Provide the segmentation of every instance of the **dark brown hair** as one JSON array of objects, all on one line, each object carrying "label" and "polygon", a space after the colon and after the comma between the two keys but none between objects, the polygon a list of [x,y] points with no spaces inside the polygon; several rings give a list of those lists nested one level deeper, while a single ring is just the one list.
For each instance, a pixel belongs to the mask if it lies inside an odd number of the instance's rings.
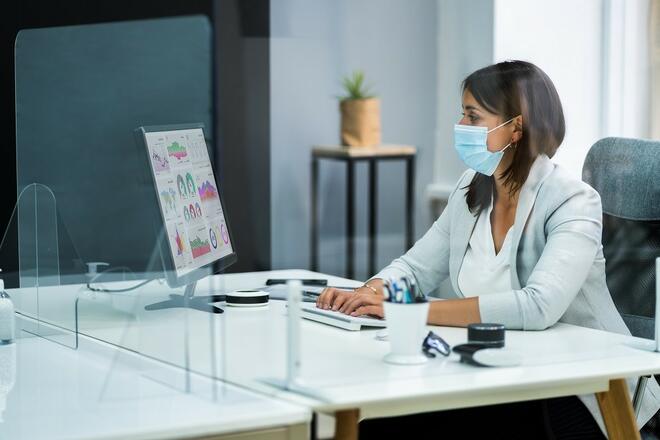
[{"label": "dark brown hair", "polygon": [[[562,106],[557,92],[552,82],[544,72],[532,63],[521,61],[505,61],[477,70],[462,81],[462,92],[468,90],[474,96],[475,100],[489,112],[500,116],[505,121],[522,114],[522,138],[513,147],[513,159],[511,165],[501,174],[512,195],[520,190],[527,178],[532,164],[539,154],[545,154],[552,158],[565,136],[565,122]],[[489,205],[493,192],[494,178],[477,172],[468,187],[466,199],[470,211],[476,216]]]}]

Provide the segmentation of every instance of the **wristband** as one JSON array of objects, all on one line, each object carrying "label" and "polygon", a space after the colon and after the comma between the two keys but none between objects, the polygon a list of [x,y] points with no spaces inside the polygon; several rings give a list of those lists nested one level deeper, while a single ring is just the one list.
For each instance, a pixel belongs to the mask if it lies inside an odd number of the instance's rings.
[{"label": "wristband", "polygon": [[366,287],[370,289],[374,294],[378,295],[378,291],[373,287],[368,284],[369,283],[364,283],[362,287]]}]

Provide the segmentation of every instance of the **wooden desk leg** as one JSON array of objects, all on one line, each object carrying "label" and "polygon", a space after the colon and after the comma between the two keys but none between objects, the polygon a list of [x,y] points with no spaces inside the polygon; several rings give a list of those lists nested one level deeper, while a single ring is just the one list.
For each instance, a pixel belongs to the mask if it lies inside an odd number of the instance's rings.
[{"label": "wooden desk leg", "polygon": [[358,440],[359,409],[352,409],[336,412],[335,415],[335,440]]},{"label": "wooden desk leg", "polygon": [[609,391],[596,393],[596,397],[602,414],[608,435],[610,440],[616,440],[641,439],[637,426],[626,381],[623,379],[610,380],[609,387]]}]

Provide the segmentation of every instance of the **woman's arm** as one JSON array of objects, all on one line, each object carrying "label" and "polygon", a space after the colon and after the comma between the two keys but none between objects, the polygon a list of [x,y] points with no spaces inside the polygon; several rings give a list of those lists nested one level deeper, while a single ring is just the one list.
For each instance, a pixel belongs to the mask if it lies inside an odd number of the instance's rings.
[{"label": "woman's arm", "polygon": [[441,282],[449,276],[449,245],[450,227],[452,212],[456,209],[456,205],[465,203],[463,190],[472,179],[475,173],[471,170],[467,170],[458,180],[448,198],[447,205],[439,217],[421,239],[416,242],[412,248],[402,256],[392,261],[388,266],[372,277],[372,279],[387,279],[391,277],[399,278],[403,276],[415,281],[419,290],[425,294],[429,294],[439,286]]},{"label": "woman's arm", "polygon": [[[508,329],[541,330],[554,325],[566,311],[583,285],[594,262],[594,258],[601,246],[601,224],[602,210],[599,196],[592,188],[586,186],[565,201],[551,213],[545,224],[546,243],[540,258],[525,285],[522,289],[496,293],[485,293],[477,297],[437,301],[431,303],[428,320],[430,324],[450,326],[463,326],[476,322],[495,322],[504,324]],[[351,298],[342,309],[346,313],[361,314],[370,313],[382,316],[382,295],[367,294],[364,288],[359,293]]]},{"label": "woman's arm", "polygon": [[404,255],[396,259],[368,281],[369,285],[375,288],[377,294],[367,287],[358,289],[354,293],[331,288],[325,289],[316,302],[318,308],[338,310],[348,314],[372,314],[383,317],[382,304],[383,299],[382,290],[382,280],[392,277],[399,278],[404,276],[415,281],[419,290],[427,295],[437,288],[441,282],[449,276],[449,235],[451,210],[453,205],[452,201],[464,182],[469,182],[474,172],[468,171],[461,176],[449,197],[447,206],[440,216],[422,238]]},{"label": "woman's arm", "polygon": [[325,289],[316,301],[317,307],[325,309],[339,310],[344,313],[355,315],[370,314],[383,317],[382,303],[383,299],[383,280],[390,277],[414,279],[420,291],[424,293],[432,292],[449,274],[449,205],[447,207],[425,235],[404,255],[396,259],[390,264],[367,282],[371,288],[367,287],[358,288],[354,293],[332,288]]},{"label": "woman's arm", "polygon": [[432,325],[450,326],[457,327],[465,327],[469,324],[476,323],[480,323],[481,319],[479,309],[479,297],[469,297],[471,298],[451,299],[431,302],[429,310],[428,323]]},{"label": "woman's arm", "polygon": [[[477,296],[471,298],[444,300],[431,302],[427,322],[433,325],[464,327],[469,324],[481,322],[479,311],[479,300]],[[332,309],[356,316],[368,314],[383,317],[383,281],[379,279],[372,279],[367,283],[377,291],[377,294],[366,287],[361,288],[354,294],[344,294],[336,292]]]},{"label": "woman's arm", "polygon": [[581,189],[566,200],[550,214],[545,224],[546,242],[542,253],[523,289],[497,293],[488,293],[480,296],[479,307],[480,316],[486,322],[498,322],[511,329],[542,330],[555,324],[564,314],[582,287],[594,263],[594,258],[601,247],[602,213],[600,197],[596,191],[584,184]]}]

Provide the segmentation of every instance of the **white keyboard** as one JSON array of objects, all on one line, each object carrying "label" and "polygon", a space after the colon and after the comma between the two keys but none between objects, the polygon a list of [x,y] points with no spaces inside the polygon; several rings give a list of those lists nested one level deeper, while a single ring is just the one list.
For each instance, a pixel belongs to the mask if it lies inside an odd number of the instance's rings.
[{"label": "white keyboard", "polygon": [[382,319],[363,315],[355,317],[341,313],[341,312],[317,308],[315,304],[307,303],[301,305],[303,318],[319,322],[352,331],[357,331],[364,327],[386,327],[386,321]]}]

